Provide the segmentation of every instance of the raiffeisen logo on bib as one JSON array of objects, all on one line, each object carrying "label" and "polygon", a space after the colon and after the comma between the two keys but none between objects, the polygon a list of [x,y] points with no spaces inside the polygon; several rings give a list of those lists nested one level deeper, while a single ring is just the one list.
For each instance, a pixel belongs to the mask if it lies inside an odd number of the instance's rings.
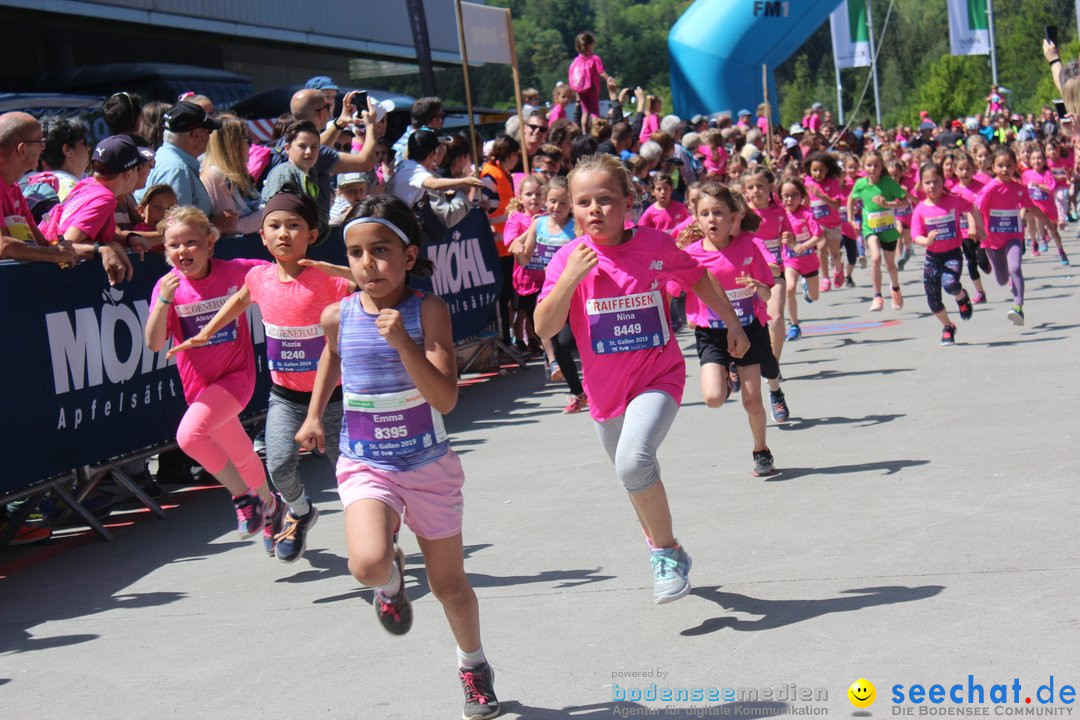
[{"label": "raiffeisen logo on bib", "polygon": [[891,716],[1000,716],[1053,716],[1068,717],[1073,715],[1076,698],[1075,685],[1064,682],[1052,675],[1040,684],[1031,681],[1023,682],[1018,677],[1003,683],[999,678],[989,682],[970,674],[964,681],[951,680],[946,682],[921,682],[909,684],[892,684],[889,689],[889,700],[892,704]]}]

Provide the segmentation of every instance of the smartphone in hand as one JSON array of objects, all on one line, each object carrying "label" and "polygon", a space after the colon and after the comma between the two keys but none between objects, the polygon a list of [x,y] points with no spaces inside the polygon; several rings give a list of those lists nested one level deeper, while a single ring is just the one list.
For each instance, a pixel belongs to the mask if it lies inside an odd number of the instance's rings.
[{"label": "smartphone in hand", "polygon": [[1054,25],[1044,25],[1045,33],[1045,39],[1052,44],[1056,46],[1058,45],[1058,27]]}]

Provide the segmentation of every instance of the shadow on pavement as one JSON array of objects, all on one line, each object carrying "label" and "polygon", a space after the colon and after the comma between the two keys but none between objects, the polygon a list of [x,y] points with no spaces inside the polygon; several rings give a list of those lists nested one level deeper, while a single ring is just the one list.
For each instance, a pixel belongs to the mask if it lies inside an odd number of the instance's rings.
[{"label": "shadow on pavement", "polygon": [[879,471],[883,470],[885,475],[893,475],[904,469],[929,464],[930,460],[893,460],[858,464],[831,466],[813,468],[791,467],[778,467],[778,474],[765,479],[766,482],[779,482],[812,475],[823,475],[844,474]]},{"label": "shadow on pavement", "polygon": [[1037,342],[1055,341],[1064,339],[1064,336],[1042,337],[1030,337],[1030,334],[1018,339],[1006,341],[994,341],[983,343],[957,343],[969,346],[996,347],[1001,347],[1021,345]]},{"label": "shadow on pavement", "polygon": [[815,373],[790,377],[785,379],[785,381],[830,379],[834,378],[876,375],[888,375],[905,372],[913,372],[915,368],[882,368],[871,370],[849,371],[822,370]]},{"label": "shadow on pavement", "polygon": [[874,587],[843,590],[844,596],[819,600],[768,600],[735,593],[721,591],[719,586],[701,587],[690,590],[692,594],[714,602],[726,610],[762,616],[755,620],[744,620],[729,616],[711,618],[694,627],[683,630],[680,634],[684,636],[699,636],[727,628],[738,631],[769,630],[809,620],[826,614],[858,610],[869,607],[928,599],[940,593],[945,587],[938,585],[917,586],[919,587],[891,586]]},{"label": "shadow on pavement", "polygon": [[848,424],[857,425],[861,427],[869,427],[889,422],[906,416],[906,414],[874,414],[859,418],[852,418],[841,416],[834,416],[818,418],[792,418],[786,422],[773,425],[777,430],[800,430],[824,425],[826,426]]},{"label": "shadow on pavement", "polygon": [[521,720],[573,720],[579,718],[616,718],[645,716],[667,718],[694,718],[718,716],[778,717],[788,712],[789,706],[781,702],[746,702],[682,708],[678,707],[647,706],[634,702],[616,701],[580,706],[568,706],[561,708],[544,708],[528,706],[512,700],[500,702],[504,717],[515,716]]}]

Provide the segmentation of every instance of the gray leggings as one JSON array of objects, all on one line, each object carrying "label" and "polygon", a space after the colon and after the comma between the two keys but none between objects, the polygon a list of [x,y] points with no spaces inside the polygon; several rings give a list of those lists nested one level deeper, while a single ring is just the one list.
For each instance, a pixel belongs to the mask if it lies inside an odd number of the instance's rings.
[{"label": "gray leggings", "polygon": [[[308,404],[291,401],[271,392],[266,422],[265,436],[267,469],[274,485],[288,504],[298,501],[304,493],[299,471],[299,449],[295,436],[307,416]],[[326,453],[331,462],[331,471],[335,467],[339,453],[339,442],[342,419],[342,404],[340,400],[328,403],[322,419],[326,438]]]},{"label": "gray leggings", "polygon": [[607,453],[613,462],[620,482],[629,493],[645,491],[660,479],[660,471],[656,456],[658,448],[668,433],[678,411],[678,405],[672,397],[663,391],[649,390],[632,399],[621,416],[595,423],[598,435]]},{"label": "gray leggings", "polygon": [[1006,242],[1001,249],[986,249],[998,285],[1004,286],[1011,281],[1011,287],[1015,304],[1022,306],[1024,301],[1024,280],[1021,265],[1021,260],[1024,250],[1023,240],[1014,239]]}]

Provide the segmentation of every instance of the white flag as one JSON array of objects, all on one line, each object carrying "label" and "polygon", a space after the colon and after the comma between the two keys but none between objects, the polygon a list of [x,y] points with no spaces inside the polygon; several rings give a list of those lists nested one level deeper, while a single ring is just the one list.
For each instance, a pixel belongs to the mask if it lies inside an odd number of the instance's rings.
[{"label": "white flag", "polygon": [[871,59],[866,10],[866,0],[845,0],[830,16],[830,24],[835,64],[838,69],[870,66]]},{"label": "white flag", "polygon": [[473,3],[460,2],[466,48],[470,64],[475,63],[492,63],[509,64],[513,62],[510,45],[510,9],[490,7]]},{"label": "white flag", "polygon": [[949,31],[951,51],[951,55],[983,55],[991,53],[986,0],[948,0]]}]

